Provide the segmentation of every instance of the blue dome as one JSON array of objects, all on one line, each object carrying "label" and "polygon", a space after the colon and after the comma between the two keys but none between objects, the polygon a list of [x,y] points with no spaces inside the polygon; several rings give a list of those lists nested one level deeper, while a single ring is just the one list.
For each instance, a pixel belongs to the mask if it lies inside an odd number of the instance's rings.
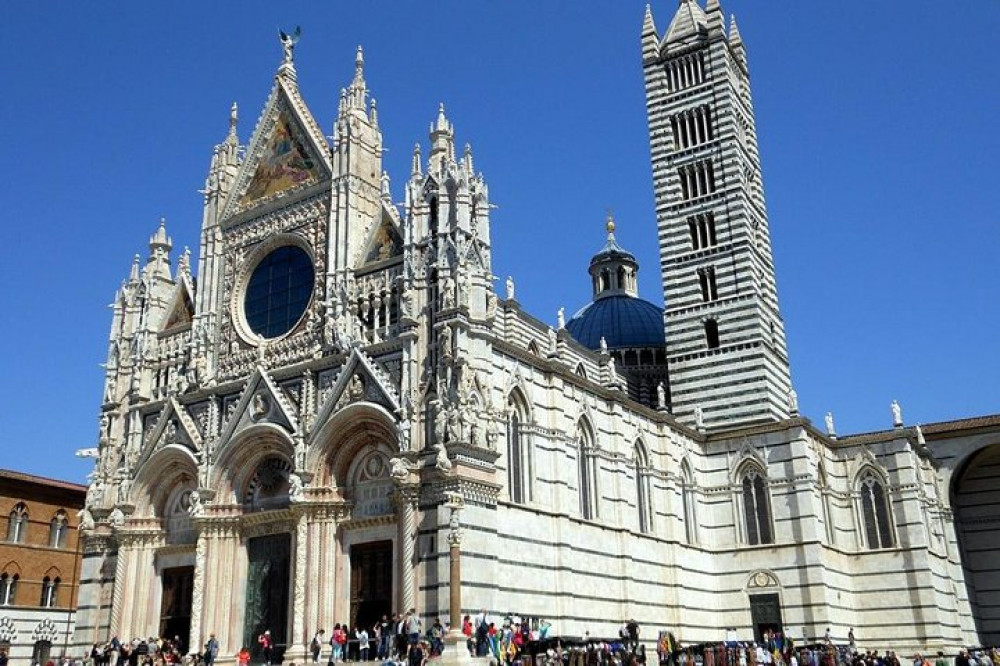
[{"label": "blue dome", "polygon": [[597,350],[600,346],[600,338],[604,337],[609,348],[636,347],[656,347],[665,345],[663,310],[655,305],[642,299],[625,295],[616,295],[601,298],[587,305],[577,313],[566,323],[566,328],[575,339],[586,347]]}]

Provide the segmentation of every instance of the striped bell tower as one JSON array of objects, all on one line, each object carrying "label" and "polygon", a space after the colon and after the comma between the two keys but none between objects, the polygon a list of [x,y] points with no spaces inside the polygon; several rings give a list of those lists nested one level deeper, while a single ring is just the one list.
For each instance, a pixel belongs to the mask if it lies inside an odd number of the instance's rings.
[{"label": "striped bell tower", "polygon": [[790,371],[782,319],[779,310],[745,47],[733,17],[727,30],[719,0],[708,0],[704,10],[696,0],[682,0],[664,36],[659,34],[647,5],[641,39],[665,308],[666,344],[673,412],[683,422],[713,430],[788,418],[792,407]]}]

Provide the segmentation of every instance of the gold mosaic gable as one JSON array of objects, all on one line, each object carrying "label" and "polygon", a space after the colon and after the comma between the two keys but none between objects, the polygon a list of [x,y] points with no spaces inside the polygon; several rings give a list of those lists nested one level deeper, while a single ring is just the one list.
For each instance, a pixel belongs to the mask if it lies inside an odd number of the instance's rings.
[{"label": "gold mosaic gable", "polygon": [[305,135],[293,120],[290,113],[285,109],[281,109],[278,114],[263,148],[255,172],[240,201],[240,205],[244,206],[257,200],[264,199],[291,188],[315,182],[322,176],[317,160],[309,152]]}]

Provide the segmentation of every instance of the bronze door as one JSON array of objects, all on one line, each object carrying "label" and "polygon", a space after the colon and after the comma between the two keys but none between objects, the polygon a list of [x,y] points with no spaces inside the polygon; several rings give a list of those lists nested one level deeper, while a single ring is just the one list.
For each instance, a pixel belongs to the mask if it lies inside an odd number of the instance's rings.
[{"label": "bronze door", "polygon": [[270,631],[273,644],[272,663],[280,663],[287,643],[287,627],[289,615],[290,589],[291,534],[280,534],[249,539],[247,544],[248,556],[248,572],[246,586],[246,602],[244,626],[244,646],[250,648],[253,662],[262,662],[264,656],[257,638],[266,631]]},{"label": "bronze door", "polygon": [[783,631],[780,601],[778,594],[759,594],[750,596],[750,604],[753,629],[756,642],[761,643],[765,632],[778,633]]},{"label": "bronze door", "polygon": [[362,626],[371,631],[371,627],[384,615],[391,616],[393,612],[392,605],[393,581],[393,549],[392,540],[353,545],[350,552],[351,567],[350,590],[350,619],[352,628]]},{"label": "bronze door", "polygon": [[189,638],[194,578],[194,566],[189,566],[162,569],[161,575],[162,591],[159,634],[162,638],[172,640],[177,636],[180,640],[183,653],[187,653],[189,647]]}]

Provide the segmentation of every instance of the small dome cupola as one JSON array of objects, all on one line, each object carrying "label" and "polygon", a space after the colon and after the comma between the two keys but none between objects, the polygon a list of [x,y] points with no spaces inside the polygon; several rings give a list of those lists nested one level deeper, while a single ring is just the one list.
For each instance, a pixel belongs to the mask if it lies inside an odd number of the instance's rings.
[{"label": "small dome cupola", "polygon": [[613,216],[609,214],[606,221],[606,227],[608,235],[606,244],[591,260],[589,271],[592,278],[594,301],[607,297],[624,295],[634,297],[638,296],[637,276],[638,270],[638,263],[633,255],[619,246],[614,236],[615,226]]}]

